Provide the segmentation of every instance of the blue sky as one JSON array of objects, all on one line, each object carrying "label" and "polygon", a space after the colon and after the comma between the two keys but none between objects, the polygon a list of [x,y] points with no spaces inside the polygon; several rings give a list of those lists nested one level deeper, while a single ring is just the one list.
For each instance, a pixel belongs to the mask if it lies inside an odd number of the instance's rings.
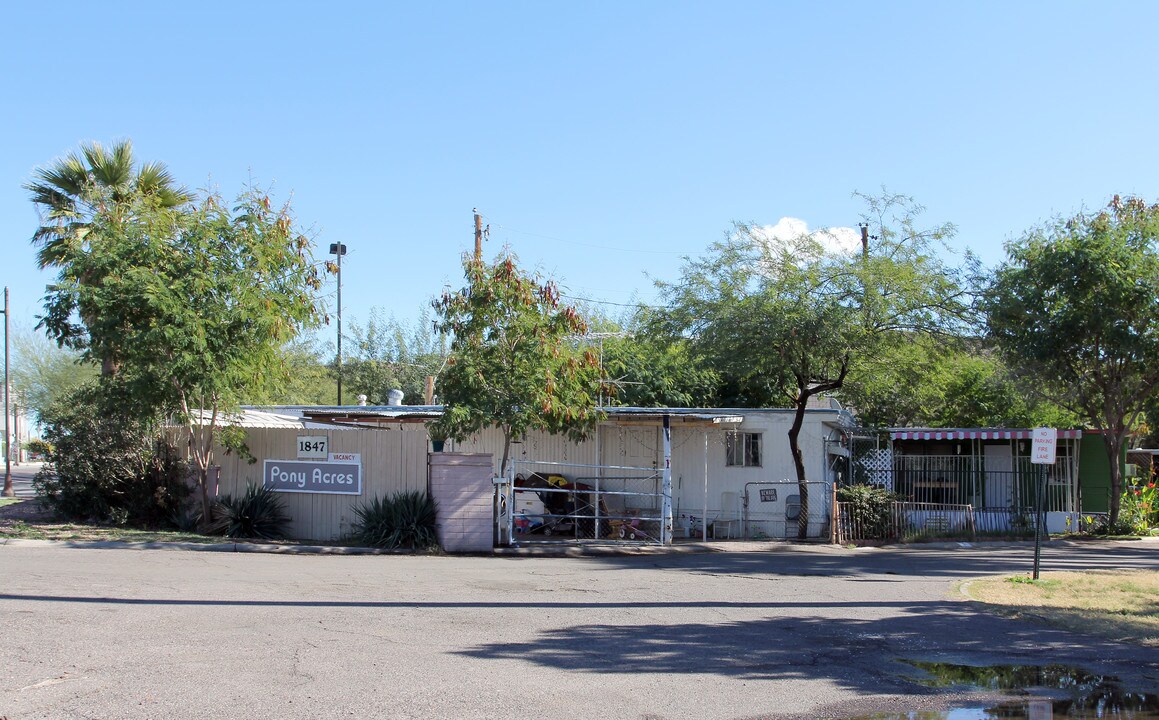
[{"label": "blue sky", "polygon": [[1002,259],[1002,242],[1054,214],[1103,205],[1115,192],[1159,199],[1155,28],[1159,26],[1159,3],[897,2],[776,3],[760,2],[197,3],[18,3],[6,10],[0,40],[3,153],[0,157],[1,282],[11,288],[13,321],[31,327],[49,274],[37,272],[28,240],[38,221],[22,185],[41,166],[89,141],[132,140],[139,158],[163,161],[189,187],[215,186],[232,196],[248,182],[270,187],[274,200],[291,198],[300,224],[313,230],[320,257],[333,241],[348,244],[343,270],[343,318],[365,320],[372,306],[410,321],[447,285],[461,285],[460,255],[473,247],[472,209],[477,206],[491,228],[488,257],[509,245],[525,265],[558,280],[568,296],[619,304],[655,297],[649,277],[676,279],[683,255],[697,255],[738,220],[773,225],[786,216],[813,227],[855,225],[862,206],[851,194],[887,189],[911,195],[927,207],[926,221],[958,225],[957,249],[970,247],[989,265]]}]

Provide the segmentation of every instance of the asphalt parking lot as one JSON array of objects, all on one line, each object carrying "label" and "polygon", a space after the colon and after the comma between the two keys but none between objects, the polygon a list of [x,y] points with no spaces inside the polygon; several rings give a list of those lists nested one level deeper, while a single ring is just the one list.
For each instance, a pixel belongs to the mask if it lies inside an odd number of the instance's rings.
[{"label": "asphalt parking lot", "polygon": [[[728,551],[590,557],[470,556],[334,556],[75,548],[28,542],[0,546],[0,715],[9,718],[305,718],[332,717],[451,718],[668,718],[845,717],[877,710],[932,709],[963,703],[964,697],[918,685],[904,659],[967,663],[1066,663],[1121,676],[1136,687],[1159,688],[1159,658],[1152,649],[1103,641],[1007,620],[980,611],[955,588],[961,579],[1030,569],[1031,544],[847,550],[833,546],[732,545]],[[1159,568],[1159,542],[1051,544],[1044,550],[1044,569]]]}]

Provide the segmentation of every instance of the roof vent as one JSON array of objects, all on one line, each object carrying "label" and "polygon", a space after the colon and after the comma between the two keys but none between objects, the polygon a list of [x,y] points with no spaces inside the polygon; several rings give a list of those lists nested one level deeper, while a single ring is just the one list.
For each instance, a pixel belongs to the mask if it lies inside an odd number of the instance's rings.
[{"label": "roof vent", "polygon": [[404,393],[398,389],[391,389],[387,395],[387,406],[400,406],[404,404],[403,401]]}]

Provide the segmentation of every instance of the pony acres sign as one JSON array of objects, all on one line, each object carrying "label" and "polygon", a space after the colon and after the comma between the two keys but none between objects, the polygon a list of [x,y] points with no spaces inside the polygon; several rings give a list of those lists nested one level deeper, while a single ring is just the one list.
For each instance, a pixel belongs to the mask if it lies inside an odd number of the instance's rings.
[{"label": "pony acres sign", "polygon": [[362,477],[360,455],[350,453],[331,453],[327,460],[288,460],[266,459],[263,465],[263,485],[277,492],[362,495]]}]

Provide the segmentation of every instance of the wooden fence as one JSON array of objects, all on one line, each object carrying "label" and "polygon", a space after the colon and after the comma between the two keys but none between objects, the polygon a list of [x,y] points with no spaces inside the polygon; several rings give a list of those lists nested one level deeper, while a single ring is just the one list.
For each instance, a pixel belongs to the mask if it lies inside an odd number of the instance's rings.
[{"label": "wooden fence", "polygon": [[227,454],[219,447],[214,461],[221,467],[217,493],[237,495],[245,491],[247,484],[261,484],[264,459],[294,459],[298,435],[327,436],[331,453],[354,453],[359,454],[362,468],[362,493],[358,495],[280,492],[291,520],[287,535],[295,539],[336,540],[348,534],[355,519],[354,507],[376,496],[391,495],[400,491],[427,491],[428,444],[424,426],[401,426],[372,430],[344,428],[300,430],[290,428],[246,428],[246,443],[256,464],[235,452]]}]

